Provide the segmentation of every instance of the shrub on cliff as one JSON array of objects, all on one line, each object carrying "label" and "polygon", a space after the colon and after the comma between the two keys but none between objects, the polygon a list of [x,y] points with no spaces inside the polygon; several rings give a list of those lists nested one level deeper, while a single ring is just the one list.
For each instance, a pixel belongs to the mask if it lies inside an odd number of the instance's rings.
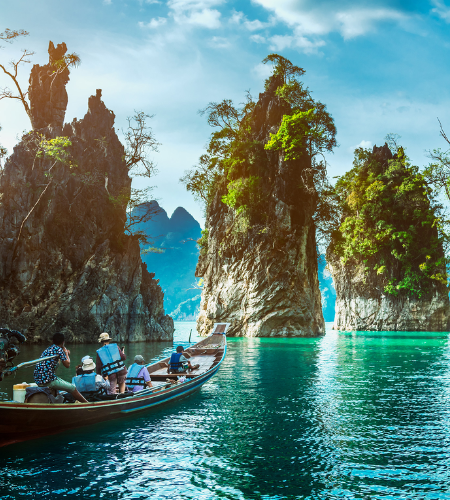
[{"label": "shrub on cliff", "polygon": [[355,152],[354,167],[337,181],[333,193],[342,214],[339,227],[334,231],[328,252],[330,256],[338,257],[343,266],[362,266],[366,277],[372,272],[382,284],[384,292],[395,296],[406,293],[420,297],[431,289],[433,282],[447,283],[446,266],[447,260],[444,256],[443,248],[444,236],[441,225],[440,207],[434,203],[431,189],[416,166],[411,166],[401,146],[393,156],[386,145],[373,151],[359,147]]}]

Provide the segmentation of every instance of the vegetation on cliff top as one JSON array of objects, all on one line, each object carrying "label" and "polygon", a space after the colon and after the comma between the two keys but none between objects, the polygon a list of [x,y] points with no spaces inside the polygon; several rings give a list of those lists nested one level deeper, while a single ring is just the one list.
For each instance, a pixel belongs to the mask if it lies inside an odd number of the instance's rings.
[{"label": "vegetation on cliff top", "polygon": [[446,260],[443,250],[444,238],[440,214],[440,206],[434,203],[432,190],[417,167],[411,166],[401,146],[391,159],[381,158],[377,152],[359,147],[355,152],[354,167],[337,181],[333,191],[336,203],[342,214],[339,228],[334,231],[329,252],[338,257],[343,265],[363,265],[366,277],[371,270],[377,274],[384,287],[384,292],[396,296],[402,293],[407,293],[420,297],[429,290],[434,282],[447,283],[446,268]]},{"label": "vegetation on cliff top", "polygon": [[273,63],[273,73],[265,82],[266,92],[278,98],[278,102],[283,109],[281,123],[272,123],[267,126],[279,125],[277,133],[271,135],[270,139],[265,145],[261,137],[256,138],[257,129],[258,103],[254,102],[249,93],[241,107],[236,107],[229,99],[218,103],[211,103],[200,113],[207,115],[208,123],[217,130],[213,132],[205,154],[200,157],[199,164],[185,175],[182,179],[188,190],[205,203],[206,208],[211,204],[216,191],[222,192],[222,202],[236,211],[235,229],[243,233],[255,224],[264,226],[270,224],[270,215],[268,211],[270,192],[273,187],[274,172],[270,172],[267,151],[283,151],[285,161],[305,160],[297,165],[304,170],[305,179],[299,174],[298,191],[306,189],[311,177],[314,185],[323,184],[326,178],[325,161],[317,159],[326,151],[331,151],[336,144],[336,131],[333,120],[327,111],[325,105],[313,99],[308,88],[304,86],[300,79],[305,71],[278,54],[271,54],[262,62]]}]

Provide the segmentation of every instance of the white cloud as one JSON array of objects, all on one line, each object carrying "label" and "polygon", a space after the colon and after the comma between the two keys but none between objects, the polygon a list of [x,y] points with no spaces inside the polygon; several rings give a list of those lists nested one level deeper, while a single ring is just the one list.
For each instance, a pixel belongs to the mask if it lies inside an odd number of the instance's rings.
[{"label": "white cloud", "polygon": [[362,140],[360,143],[355,146],[351,146],[349,149],[350,152],[353,153],[355,149],[360,148],[372,148],[373,146],[372,142],[367,140]]},{"label": "white cloud", "polygon": [[210,45],[216,48],[226,48],[230,47],[231,44],[227,38],[214,36],[210,41]]},{"label": "white cloud", "polygon": [[443,3],[438,0],[432,0],[433,5],[435,5],[435,8],[434,8],[430,11],[435,14],[445,21],[445,22],[450,23],[450,7],[447,6]]},{"label": "white cloud", "polygon": [[106,5],[110,5],[112,4],[112,0],[103,0],[103,3]]},{"label": "white cloud", "polygon": [[231,23],[236,24],[240,24],[245,18],[245,16],[243,12],[233,11],[232,15],[229,20]]},{"label": "white cloud", "polygon": [[295,2],[291,0],[254,0],[254,2],[273,12],[276,17],[294,29],[296,34],[303,36],[323,36],[332,32],[338,32],[346,39],[362,35],[374,29],[377,23],[388,21],[405,22],[409,17],[401,11],[389,8],[366,8],[344,7],[338,2],[331,3],[325,2],[320,4],[302,0]]},{"label": "white cloud", "polygon": [[270,48],[271,50],[280,51],[284,50],[285,48],[289,48],[293,45],[294,37],[289,35],[275,35],[270,38],[271,45]]},{"label": "white cloud", "polygon": [[262,36],[258,34],[255,34],[250,36],[250,40],[257,43],[265,43],[266,41],[266,39]]},{"label": "white cloud", "polygon": [[296,48],[300,49],[303,53],[309,54],[318,53],[318,48],[324,46],[325,42],[322,40],[317,40],[313,41],[303,36],[283,35],[275,35],[270,38],[271,45],[269,49],[277,51],[281,51],[287,48]]},{"label": "white cloud", "polygon": [[260,30],[267,26],[267,23],[263,23],[260,21],[256,19],[257,20],[250,21],[246,21],[245,20],[244,25],[249,31],[253,31]]},{"label": "white cloud", "polygon": [[198,12],[194,12],[187,16],[182,16],[177,18],[177,22],[180,22],[180,24],[188,24],[201,26],[206,28],[213,29],[217,28],[221,26],[220,19],[221,13],[214,9],[205,9]]},{"label": "white cloud", "polygon": [[162,25],[166,24],[167,20],[168,19],[161,17],[157,17],[159,18],[154,18],[149,22],[148,23],[140,22],[138,24],[140,28],[149,28],[154,29]]},{"label": "white cloud", "polygon": [[406,16],[401,12],[391,9],[356,9],[348,11],[336,13],[335,18],[338,24],[338,29],[346,40],[347,39],[362,35],[372,30],[376,22],[387,21],[402,21],[406,19]]},{"label": "white cloud", "polygon": [[258,79],[263,81],[269,77],[272,73],[273,69],[271,65],[269,64],[259,63],[253,68],[252,72],[256,75]]},{"label": "white cloud", "polygon": [[221,24],[220,21],[221,14],[218,10],[210,8],[221,4],[224,0],[169,0],[167,4],[171,10],[171,14],[177,23],[183,25],[196,25],[211,29],[219,28]]},{"label": "white cloud", "polygon": [[244,13],[239,11],[234,10],[229,20],[231,23],[241,25],[250,31],[255,31],[263,29],[275,25],[276,21],[275,17],[271,16],[268,22],[263,22],[257,19],[252,21],[248,20]]}]

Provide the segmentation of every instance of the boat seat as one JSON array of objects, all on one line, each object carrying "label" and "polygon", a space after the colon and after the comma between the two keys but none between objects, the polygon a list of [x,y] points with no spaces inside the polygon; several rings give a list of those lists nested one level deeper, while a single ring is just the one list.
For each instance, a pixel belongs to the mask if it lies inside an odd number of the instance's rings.
[{"label": "boat seat", "polygon": [[26,387],[25,403],[52,404],[64,403],[64,399],[60,394],[59,396],[57,390],[46,387]]}]

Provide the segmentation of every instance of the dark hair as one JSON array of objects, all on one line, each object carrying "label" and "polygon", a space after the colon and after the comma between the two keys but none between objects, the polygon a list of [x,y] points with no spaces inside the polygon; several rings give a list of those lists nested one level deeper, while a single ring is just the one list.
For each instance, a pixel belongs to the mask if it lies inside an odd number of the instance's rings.
[{"label": "dark hair", "polygon": [[183,346],[177,346],[176,351],[179,352],[183,352],[183,348],[184,350]]},{"label": "dark hair", "polygon": [[53,343],[56,345],[60,345],[64,343],[65,339],[64,333],[58,332],[53,335]]}]

